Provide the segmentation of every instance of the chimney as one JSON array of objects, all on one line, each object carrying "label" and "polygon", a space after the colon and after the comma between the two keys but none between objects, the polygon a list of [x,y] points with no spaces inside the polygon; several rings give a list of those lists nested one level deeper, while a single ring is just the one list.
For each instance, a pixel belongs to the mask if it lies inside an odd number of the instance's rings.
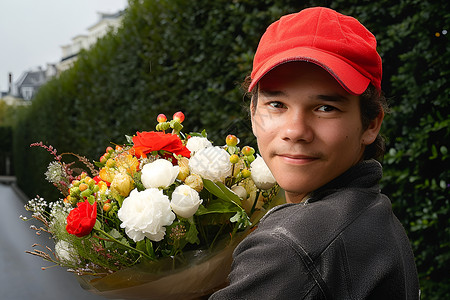
[{"label": "chimney", "polygon": [[11,72],[7,75],[9,75],[8,78],[8,94],[11,94],[12,92],[12,83],[13,75]]}]

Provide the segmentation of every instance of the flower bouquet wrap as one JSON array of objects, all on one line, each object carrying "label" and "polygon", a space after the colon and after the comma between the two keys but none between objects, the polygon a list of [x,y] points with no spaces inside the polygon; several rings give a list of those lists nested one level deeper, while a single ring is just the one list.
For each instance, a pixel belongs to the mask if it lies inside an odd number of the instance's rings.
[{"label": "flower bouquet wrap", "polygon": [[[83,288],[107,298],[136,299],[192,299],[207,295],[224,286],[230,269],[232,252],[238,243],[251,231],[268,209],[279,202],[277,195],[279,188],[269,170],[260,156],[255,157],[255,150],[249,146],[239,147],[239,139],[233,135],[228,135],[224,146],[214,146],[207,138],[206,132],[182,134],[184,114],[177,111],[170,122],[162,113],[157,119],[156,131],[138,132],[133,136],[127,136],[127,145],[108,146],[98,162],[92,163],[84,157],[73,153],[58,154],[53,147],[38,143],[31,145],[43,147],[56,158],[48,167],[45,178],[61,191],[62,198],[48,203],[40,197],[30,200],[25,208],[32,212],[32,217],[42,222],[42,227],[33,229],[49,232],[55,242],[54,250],[48,247],[36,248],[28,253],[39,256],[76,274]],[[84,167],[75,166],[75,162],[66,163],[63,159],[67,155],[75,156]]]}]

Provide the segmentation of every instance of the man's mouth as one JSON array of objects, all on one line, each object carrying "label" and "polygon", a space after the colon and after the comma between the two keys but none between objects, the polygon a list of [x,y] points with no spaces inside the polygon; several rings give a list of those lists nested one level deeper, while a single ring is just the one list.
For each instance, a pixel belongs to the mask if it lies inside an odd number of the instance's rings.
[{"label": "man's mouth", "polygon": [[288,163],[297,164],[304,164],[309,163],[315,161],[319,159],[319,156],[315,155],[294,154],[290,153],[279,153],[275,155],[279,157],[283,160]]}]

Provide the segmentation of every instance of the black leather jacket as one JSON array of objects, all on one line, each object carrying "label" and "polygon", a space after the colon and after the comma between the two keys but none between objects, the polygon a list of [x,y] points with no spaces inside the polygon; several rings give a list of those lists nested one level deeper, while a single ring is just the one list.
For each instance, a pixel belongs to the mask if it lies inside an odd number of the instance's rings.
[{"label": "black leather jacket", "polygon": [[210,299],[259,299],[419,299],[419,289],[417,273],[413,255],[409,241],[402,226],[392,212],[390,200],[380,192],[378,183],[382,175],[381,165],[373,160],[361,162],[340,176],[311,194],[310,198],[303,203],[282,205],[275,208],[262,219],[258,228],[245,239],[241,243],[235,250],[229,286],[213,294]]}]

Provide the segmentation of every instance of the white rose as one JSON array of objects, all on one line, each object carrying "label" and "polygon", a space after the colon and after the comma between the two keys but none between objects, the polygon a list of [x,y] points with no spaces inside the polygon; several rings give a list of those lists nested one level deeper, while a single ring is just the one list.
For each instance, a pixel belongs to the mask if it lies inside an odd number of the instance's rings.
[{"label": "white rose", "polygon": [[255,184],[258,188],[263,190],[267,190],[273,187],[276,183],[276,181],[267,165],[266,164],[261,156],[257,155],[257,157],[251,164],[250,169],[251,173],[251,177]]},{"label": "white rose", "polygon": [[172,163],[167,160],[163,159],[159,159],[151,163],[146,164],[143,168],[141,174],[141,180],[145,188],[166,188],[172,184],[173,184],[179,172],[179,166],[173,166]]},{"label": "white rose", "polygon": [[217,146],[201,149],[190,158],[189,164],[191,173],[199,175],[204,179],[208,179],[214,182],[220,181],[223,182],[226,177],[231,175],[232,165],[230,161],[230,156],[227,151]]},{"label": "white rose", "polygon": [[72,263],[77,261],[78,259],[78,255],[75,250],[71,245],[71,244],[63,240],[61,240],[56,243],[55,247],[55,251],[58,258],[62,261],[68,263]]},{"label": "white rose", "polygon": [[124,199],[122,206],[118,212],[118,216],[122,223],[120,226],[125,229],[127,235],[136,242],[142,240],[146,237],[153,241],[159,241],[163,239],[166,231],[165,226],[172,224],[175,218],[175,214],[171,211],[169,198],[160,190],[155,188],[150,188],[140,192],[136,189],[133,190],[128,197]]},{"label": "white rose", "polygon": [[192,155],[202,149],[207,147],[211,147],[213,145],[212,144],[207,138],[203,137],[194,136],[194,137],[189,138],[186,144],[186,147],[190,150],[191,154]]},{"label": "white rose", "polygon": [[198,192],[192,188],[186,185],[179,185],[174,191],[172,195],[171,204],[172,210],[178,215],[185,218],[188,218],[195,214],[195,213],[202,202]]}]

